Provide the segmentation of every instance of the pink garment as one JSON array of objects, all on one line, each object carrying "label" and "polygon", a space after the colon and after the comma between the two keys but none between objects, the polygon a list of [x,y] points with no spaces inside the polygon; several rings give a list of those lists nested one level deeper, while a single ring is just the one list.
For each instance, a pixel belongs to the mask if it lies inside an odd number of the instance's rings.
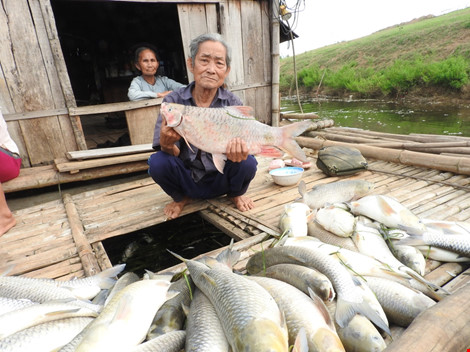
[{"label": "pink garment", "polygon": [[19,175],[21,163],[21,158],[15,157],[8,151],[0,147],[0,183],[3,183],[7,181],[17,177]]}]

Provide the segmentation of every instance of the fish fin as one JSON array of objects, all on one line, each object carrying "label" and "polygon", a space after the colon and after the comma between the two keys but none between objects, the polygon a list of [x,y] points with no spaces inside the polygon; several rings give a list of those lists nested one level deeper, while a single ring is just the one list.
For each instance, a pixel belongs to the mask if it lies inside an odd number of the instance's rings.
[{"label": "fish fin", "polygon": [[252,107],[248,106],[226,106],[224,108],[230,116],[237,118],[256,120],[254,116],[254,110]]},{"label": "fish fin", "polygon": [[285,126],[281,127],[282,131],[282,141],[280,146],[277,146],[292,156],[303,162],[308,162],[307,158],[304,152],[301,148],[296,142],[294,137],[298,136],[311,126],[311,121],[301,121],[303,122],[298,122]]},{"label": "fish fin", "polygon": [[239,251],[232,249],[232,243],[229,248],[227,248],[223,251],[216,257],[217,261],[223,264],[224,264],[231,269],[232,269],[239,259],[241,255]]},{"label": "fish fin", "polygon": [[285,154],[278,148],[273,146],[263,145],[258,147],[260,148],[260,151],[256,154],[266,157],[280,158]]},{"label": "fish fin", "polygon": [[214,165],[215,163],[215,166],[220,173],[223,174],[223,172],[227,158],[225,154],[212,154]]},{"label": "fish fin", "polygon": [[387,323],[383,321],[379,314],[364,300],[360,303],[348,301],[341,297],[337,297],[337,307],[335,317],[338,325],[343,328],[347,325],[356,314],[356,313],[360,313],[366,317],[377,326],[387,333],[390,337],[391,335],[390,329]]},{"label": "fish fin", "polygon": [[306,335],[305,328],[301,327],[298,333],[293,346],[292,351],[293,352],[307,352],[309,351],[308,346],[307,336]]},{"label": "fish fin", "polygon": [[126,265],[127,264],[120,264],[104,270],[96,275],[96,276],[100,278],[99,285],[100,289],[109,289],[113,287],[116,281],[115,277],[121,273],[124,269]]},{"label": "fish fin", "polygon": [[315,305],[320,311],[325,321],[329,327],[333,330],[335,330],[335,326],[328,309],[322,299],[320,299],[316,293],[309,287],[307,287],[309,294],[310,297],[313,301]]},{"label": "fish fin", "polygon": [[201,275],[203,279],[204,279],[211,285],[215,287],[217,285],[215,281],[215,280],[208,275],[206,274],[208,273],[202,273]]},{"label": "fish fin", "polygon": [[440,286],[433,283],[427,280],[419,274],[413,270],[404,265],[399,270],[404,272],[410,276],[415,280],[419,282],[420,282],[426,286],[432,291],[439,295],[441,295],[445,296],[450,295],[450,292]]},{"label": "fish fin", "polygon": [[395,245],[401,245],[416,246],[420,246],[424,245],[427,246],[428,244],[424,241],[422,236],[420,235],[411,234],[408,237],[400,239],[397,241],[396,241]]}]

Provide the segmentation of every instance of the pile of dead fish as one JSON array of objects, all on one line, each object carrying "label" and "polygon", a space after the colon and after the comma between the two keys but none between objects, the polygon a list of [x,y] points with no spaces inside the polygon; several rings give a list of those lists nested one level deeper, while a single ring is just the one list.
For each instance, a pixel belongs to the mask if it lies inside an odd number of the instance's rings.
[{"label": "pile of dead fish", "polygon": [[286,205],[279,222],[283,233],[274,245],[252,255],[246,263],[246,274],[234,272],[233,268],[240,258],[240,253],[227,247],[217,258],[206,257],[196,261],[182,258],[188,269],[185,274],[171,277],[148,273],[142,278],[132,273],[126,273],[116,280],[124,268],[121,264],[89,278],[64,281],[0,275],[0,351],[156,351],[161,352],[220,351],[383,351],[394,326],[405,328],[419,315],[449,293],[423,278],[427,257],[442,261],[464,261],[470,257],[469,224],[420,219],[396,200],[386,196],[373,194],[374,184],[360,180],[350,180],[321,185],[307,191],[305,183],[299,185],[300,201]]}]

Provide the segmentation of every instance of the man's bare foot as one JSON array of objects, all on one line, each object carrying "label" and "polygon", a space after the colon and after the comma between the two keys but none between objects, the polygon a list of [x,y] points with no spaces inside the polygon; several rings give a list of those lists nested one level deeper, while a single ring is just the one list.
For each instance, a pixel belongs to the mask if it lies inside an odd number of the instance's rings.
[{"label": "man's bare foot", "polygon": [[174,219],[178,217],[186,204],[190,201],[190,198],[185,197],[182,201],[178,202],[173,201],[165,206],[164,211],[165,215],[166,215],[168,220]]},{"label": "man's bare foot", "polygon": [[2,216],[0,219],[0,236],[1,236],[11,229],[13,227],[16,225],[16,219],[11,215],[9,216]]},{"label": "man's bare foot", "polygon": [[253,201],[249,197],[242,195],[240,196],[234,197],[230,197],[231,201],[233,202],[237,209],[243,212],[254,208],[255,206]]}]

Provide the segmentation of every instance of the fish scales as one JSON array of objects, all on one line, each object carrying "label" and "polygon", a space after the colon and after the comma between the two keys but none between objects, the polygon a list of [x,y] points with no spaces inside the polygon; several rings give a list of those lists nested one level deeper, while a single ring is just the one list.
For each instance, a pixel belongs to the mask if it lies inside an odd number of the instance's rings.
[{"label": "fish scales", "polygon": [[132,352],[156,352],[154,351],[163,352],[174,352],[183,350],[185,342],[186,336],[186,331],[182,330],[174,330],[157,337],[141,344],[129,351]]},{"label": "fish scales", "polygon": [[228,270],[207,267],[207,265],[196,261],[186,260],[185,262],[192,278],[197,287],[206,295],[213,305],[222,324],[225,334],[233,352],[266,351],[288,351],[288,343],[287,330],[279,308],[270,294],[263,288],[245,277],[235,274]]},{"label": "fish scales", "polygon": [[[246,266],[247,271],[251,274],[256,274],[262,271],[265,267],[277,264],[286,263],[305,265],[313,267],[327,276],[331,281],[337,294],[338,305],[335,318],[338,324],[343,327],[347,324],[356,313],[361,313],[367,317],[383,330],[389,333],[388,324],[382,319],[381,315],[386,315],[382,312],[378,313],[374,310],[376,305],[372,308],[366,301],[373,298],[365,296],[366,291],[360,281],[351,275],[346,268],[329,256],[317,249],[292,246],[287,246],[283,247],[276,247],[258,252],[249,259]],[[289,239],[297,239],[298,237]]]},{"label": "fish scales", "polygon": [[282,281],[270,278],[263,277],[249,276],[250,279],[258,283],[268,291],[276,301],[278,305],[285,315],[287,324],[289,331],[289,342],[292,346],[302,326],[305,329],[307,337],[308,345],[310,351],[324,351],[335,352],[345,351],[343,346],[334,328],[334,324],[324,303],[317,297],[310,297],[298,289]]},{"label": "fish scales", "polygon": [[274,157],[282,157],[283,151],[302,161],[307,161],[306,155],[297,143],[294,138],[302,133],[311,125],[311,121],[304,121],[281,127],[273,127],[257,121],[251,114],[251,108],[245,107],[229,106],[221,108],[204,108],[171,103],[162,103],[160,112],[165,119],[168,125],[181,135],[191,149],[191,144],[200,149],[213,154],[213,159],[218,171],[222,173],[226,158],[225,153],[228,142],[234,138],[242,138],[245,142],[250,154],[259,154]]},{"label": "fish scales", "polygon": [[186,330],[187,334],[185,348],[185,352],[225,352],[229,351],[230,347],[226,337],[225,336],[222,325],[218,317],[214,307],[210,301],[201,290],[196,289],[194,295],[188,314]]}]

